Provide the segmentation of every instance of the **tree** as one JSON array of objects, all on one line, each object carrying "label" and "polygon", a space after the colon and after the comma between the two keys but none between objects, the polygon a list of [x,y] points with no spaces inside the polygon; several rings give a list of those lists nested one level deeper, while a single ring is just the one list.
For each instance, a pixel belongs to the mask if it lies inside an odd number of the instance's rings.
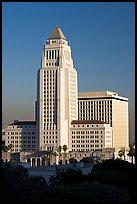
[{"label": "tree", "polygon": [[64,183],[62,184],[73,185],[75,183],[80,182],[85,179],[85,175],[83,175],[82,171],[79,169],[73,169],[70,168],[66,169],[56,169],[56,175],[51,176],[49,179],[50,184],[60,184]]},{"label": "tree", "polygon": [[21,203],[30,203],[31,200],[34,204],[35,203],[39,201],[44,201],[45,193],[47,187],[46,182],[46,181],[43,177],[39,176],[30,176],[27,169],[22,166],[19,165],[14,167],[10,163],[6,163],[2,165],[2,203]]},{"label": "tree", "polygon": [[[119,156],[122,160],[122,158],[125,154],[125,149],[123,148],[121,148],[118,153]],[[124,159],[125,161],[125,156]]]},{"label": "tree", "polygon": [[[49,156],[48,155],[44,155],[44,159],[46,163],[47,166],[49,163]],[[45,165],[45,164],[44,163],[44,165]]]},{"label": "tree", "polygon": [[58,156],[57,152],[53,152],[52,154],[55,158],[55,165],[57,163],[56,160],[57,155]]},{"label": "tree", "polygon": [[132,164],[133,162],[133,158],[135,155],[135,148],[132,146],[131,146],[129,151],[127,155],[131,157],[132,157]]},{"label": "tree", "polygon": [[11,143],[9,146],[8,144],[8,150],[11,150],[13,146]]},{"label": "tree", "polygon": [[57,150],[59,157],[59,162],[60,160],[62,148],[60,145],[57,149]]},{"label": "tree", "polygon": [[70,158],[69,161],[70,165],[72,163],[77,163],[77,160],[74,158]]},{"label": "tree", "polygon": [[94,163],[94,157],[83,157],[81,160],[81,162],[88,163]]},{"label": "tree", "polygon": [[66,152],[68,148],[67,149],[67,145],[63,145],[63,147],[62,148],[64,152]]},{"label": "tree", "polygon": [[2,150],[5,152],[7,152],[11,150],[13,146],[12,144],[8,145],[9,146],[2,145]]},{"label": "tree", "polygon": [[63,148],[64,154],[64,159],[63,160],[67,159],[66,158],[66,152],[68,148],[67,149],[67,145],[63,145],[62,150]]}]

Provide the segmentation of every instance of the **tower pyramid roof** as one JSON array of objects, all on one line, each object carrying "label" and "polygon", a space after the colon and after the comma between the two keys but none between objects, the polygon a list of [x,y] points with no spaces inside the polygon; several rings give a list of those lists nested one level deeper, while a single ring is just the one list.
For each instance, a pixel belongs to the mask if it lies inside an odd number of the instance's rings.
[{"label": "tower pyramid roof", "polygon": [[61,30],[57,25],[50,34],[48,38],[49,39],[65,39],[66,41],[66,38]]}]

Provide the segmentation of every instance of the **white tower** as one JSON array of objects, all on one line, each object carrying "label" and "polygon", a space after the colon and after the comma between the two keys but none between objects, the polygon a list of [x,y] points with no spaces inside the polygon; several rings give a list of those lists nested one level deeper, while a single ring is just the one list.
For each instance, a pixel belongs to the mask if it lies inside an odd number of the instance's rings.
[{"label": "white tower", "polygon": [[41,63],[41,67],[38,72],[38,81],[37,104],[38,102],[37,109],[38,113],[37,116],[37,120],[39,140],[39,150],[48,150],[55,151],[58,146],[67,145],[69,151],[69,141],[71,121],[73,120],[77,120],[78,116],[77,93],[78,92],[77,87],[77,72],[73,66],[73,61],[71,57],[71,50],[66,39],[64,35],[59,27],[55,27],[49,36],[43,49],[43,53]]}]

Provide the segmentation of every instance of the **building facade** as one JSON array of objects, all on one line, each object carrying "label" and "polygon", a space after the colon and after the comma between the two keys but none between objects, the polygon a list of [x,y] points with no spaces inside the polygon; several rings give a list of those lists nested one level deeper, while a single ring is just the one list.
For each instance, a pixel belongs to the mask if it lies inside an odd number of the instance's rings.
[{"label": "building facade", "polygon": [[71,55],[71,49],[67,42],[66,38],[59,27],[56,27],[49,36],[43,49],[43,54],[41,62],[41,66],[38,72],[38,84],[37,105],[38,109],[37,120],[37,124],[39,136],[39,150],[46,150],[55,151],[58,146],[69,145],[70,126],[72,120],[77,120],[78,115],[77,111],[78,107],[77,96],[77,72],[73,65],[73,61]]},{"label": "building facade", "polygon": [[72,121],[70,131],[71,129],[70,139],[69,150],[74,152],[75,151],[80,152],[80,151],[84,152],[88,151],[86,152],[92,151],[90,152],[98,151],[102,151],[103,148],[112,148],[112,127],[110,127],[110,124],[107,124],[102,121],[92,120],[75,120],[77,121]]},{"label": "building facade", "polygon": [[103,121],[110,124],[110,125],[113,129],[112,147],[113,147],[117,150],[123,147],[128,149],[129,143],[129,131],[128,126],[129,128],[128,107],[128,99],[124,97],[119,96],[118,94],[114,92],[107,91],[105,92],[80,92],[78,98],[78,120],[96,120]]},{"label": "building facade", "polygon": [[36,122],[34,121],[14,121],[14,123],[9,124],[5,129],[5,145],[7,146],[11,144],[12,144],[11,152],[31,151],[34,151],[38,149],[38,136],[36,128]]}]

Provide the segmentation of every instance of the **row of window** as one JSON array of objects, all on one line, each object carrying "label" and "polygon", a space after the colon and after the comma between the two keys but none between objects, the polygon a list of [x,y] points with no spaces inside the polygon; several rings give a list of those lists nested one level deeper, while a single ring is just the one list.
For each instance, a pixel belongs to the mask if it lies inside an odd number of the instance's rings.
[{"label": "row of window", "polygon": [[[44,70],[44,74],[48,74],[52,74],[52,75],[57,72],[58,71],[53,69],[51,70]],[[46,75],[43,76],[46,77]],[[50,75],[50,76],[51,76],[51,75]]]},{"label": "row of window", "polygon": [[46,63],[46,66],[59,66],[59,61],[58,61],[54,63],[53,62],[51,63]]},{"label": "row of window", "polygon": [[[87,141],[83,140],[72,140],[72,143],[99,143],[99,142],[103,143],[103,140],[85,140]],[[112,141],[110,140],[109,140],[110,142]]]},{"label": "row of window", "polygon": [[[90,127],[90,125],[73,125],[73,127]],[[92,127],[98,127],[98,125],[92,125]]]},{"label": "row of window", "polygon": [[112,104],[109,104],[105,105],[107,104],[101,105],[89,105],[85,106],[87,105],[82,105],[82,106],[78,104],[78,109],[81,110],[85,110],[83,109],[89,110],[93,109],[97,111],[99,109],[112,109]]},{"label": "row of window", "polygon": [[[57,122],[55,120],[54,123],[43,123],[47,125],[46,126],[45,125],[44,130],[57,130],[57,129],[56,125],[54,128],[53,125],[53,124]],[[44,121],[45,122],[46,122],[45,118]]]},{"label": "row of window", "polygon": [[8,135],[8,139],[35,139],[35,136],[27,136],[29,137],[25,136],[19,136],[21,137],[15,136],[16,137],[12,136],[11,137],[9,136]]},{"label": "row of window", "polygon": [[[51,99],[47,98],[46,100],[47,102],[47,106],[49,101],[51,101],[49,102],[53,101],[53,104],[52,104],[54,108],[54,100],[56,99],[52,98],[49,98]],[[44,96],[45,98],[45,95]],[[54,97],[54,96],[53,95],[53,97]],[[45,100],[44,99],[44,101],[45,101]],[[56,102],[57,104],[57,101]]]},{"label": "row of window", "polygon": [[53,90],[56,84],[57,87],[57,81],[55,84],[54,82],[46,83],[44,81],[44,85],[47,89],[51,88],[50,89],[52,88]]},{"label": "row of window", "polygon": [[[44,94],[48,93],[47,94],[47,97],[54,97],[55,96],[54,93],[54,89],[51,91],[52,90],[48,91],[49,90],[45,91],[44,89]],[[45,95],[45,97],[46,97],[46,96]]]},{"label": "row of window", "polygon": [[11,144],[16,143],[35,143],[35,141],[34,140],[30,140],[29,142],[29,140],[25,141],[27,140],[21,141],[17,141],[15,140],[11,141],[13,140],[7,142]]},{"label": "row of window", "polygon": [[35,135],[35,132],[8,132],[8,135],[18,135],[25,134],[23,135],[28,134],[29,135],[30,134]]},{"label": "row of window", "polygon": [[82,113],[84,114],[78,114],[78,117],[85,118],[83,119],[90,118],[104,118],[102,119],[110,118],[108,119],[112,120],[112,118],[111,114],[107,113],[109,114],[103,113],[105,114],[101,113],[103,114],[86,114]]},{"label": "row of window", "polygon": [[99,109],[95,111],[94,109],[90,110],[84,109],[80,110],[78,110],[78,114],[87,114],[92,116],[94,115],[98,115],[102,116],[101,115],[103,116],[106,115],[104,116],[108,115],[112,116],[112,110],[108,111],[108,109],[104,110],[106,109]]},{"label": "row of window", "polygon": [[[100,135],[92,135],[88,136],[90,135],[86,136],[88,135],[84,136],[83,135],[81,136],[72,136],[72,139],[79,138],[84,138],[82,139],[87,138],[102,138],[102,135],[98,136]],[[110,135],[110,137],[111,137],[111,136]]]},{"label": "row of window", "polygon": [[[46,116],[44,116],[44,123],[56,123],[57,122],[57,118],[47,119],[46,120]],[[45,130],[49,130],[49,127],[45,128],[43,129]],[[51,129],[50,128],[50,130],[51,130]]]},{"label": "row of window", "polygon": [[[83,106],[91,104],[90,105],[96,104],[96,105],[100,104],[98,105],[105,104],[112,104],[112,101],[108,100],[104,100],[100,101],[96,100],[98,101],[78,101],[78,105],[82,105],[80,106],[85,105]],[[80,99],[79,98],[79,100],[80,100]]]},{"label": "row of window", "polygon": [[12,145],[13,149],[12,147],[11,151],[15,151],[14,150],[13,148],[16,147],[20,148],[25,147],[35,147],[35,145]]},{"label": "row of window", "polygon": [[44,139],[57,139],[57,136],[44,136]]},{"label": "row of window", "polygon": [[[77,148],[82,147],[82,148],[85,147],[104,147],[102,145],[98,146],[100,145],[72,145],[72,149],[73,147],[79,147]],[[74,150],[72,150],[72,151],[73,151]]]},{"label": "row of window", "polygon": [[46,58],[47,60],[54,59],[59,59],[59,50],[47,50],[47,52],[44,48],[44,58],[46,54]]},{"label": "row of window", "polygon": [[72,151],[84,152],[87,151],[85,152],[91,151],[95,151],[95,149],[72,149]]},{"label": "row of window", "polygon": [[51,132],[52,131],[48,132],[49,131],[43,133],[46,134],[57,134],[57,131],[53,132],[55,131]]},{"label": "row of window", "polygon": [[57,143],[57,140],[54,140],[50,141],[52,140],[46,141],[44,139],[44,143]]},{"label": "row of window", "polygon": [[[48,102],[47,101],[46,106],[50,106],[54,107],[57,106],[57,100],[51,99],[49,100],[50,102]],[[45,99],[44,99],[44,103],[48,100]],[[51,102],[52,101],[52,104]]]},{"label": "row of window", "polygon": [[[72,131],[72,134],[97,134],[101,133],[102,135],[102,131]],[[74,127],[74,126],[73,125],[73,127]]]}]

